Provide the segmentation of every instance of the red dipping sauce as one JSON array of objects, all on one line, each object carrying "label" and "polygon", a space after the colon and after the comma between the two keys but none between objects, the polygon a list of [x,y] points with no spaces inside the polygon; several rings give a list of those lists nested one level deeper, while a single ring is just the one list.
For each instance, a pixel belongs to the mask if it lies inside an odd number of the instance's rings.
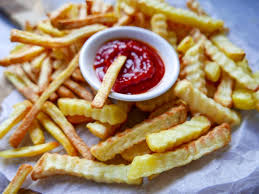
[{"label": "red dipping sauce", "polygon": [[117,56],[122,55],[127,56],[127,60],[121,70],[113,87],[113,91],[120,93],[127,94],[138,94],[143,93],[157,85],[163,77],[165,70],[164,64],[162,60],[155,49],[148,45],[142,42],[136,40],[126,39],[119,40],[114,40],[106,42],[98,51],[95,58],[94,67],[98,78],[102,81],[105,74],[108,68],[112,63]]}]

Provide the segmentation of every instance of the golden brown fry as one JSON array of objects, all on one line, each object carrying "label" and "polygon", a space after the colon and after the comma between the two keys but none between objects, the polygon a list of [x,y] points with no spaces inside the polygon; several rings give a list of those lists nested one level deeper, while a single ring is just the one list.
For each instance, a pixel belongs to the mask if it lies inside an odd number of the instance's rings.
[{"label": "golden brown fry", "polygon": [[37,120],[34,120],[32,124],[29,129],[29,132],[30,138],[32,141],[34,145],[42,144],[46,141],[45,140],[44,134]]},{"label": "golden brown fry", "polygon": [[48,86],[50,81],[50,77],[52,69],[51,60],[48,56],[43,62],[41,67],[41,71],[39,76],[38,85],[40,89],[40,93],[42,93]]},{"label": "golden brown fry", "polygon": [[14,194],[18,193],[18,191],[22,185],[29,173],[32,171],[33,167],[31,165],[27,164],[22,164],[19,168],[15,176],[5,189],[3,192],[3,194]]},{"label": "golden brown fry", "polygon": [[86,82],[84,78],[81,73],[80,69],[78,68],[73,72],[72,77],[75,81],[82,82]]},{"label": "golden brown fry", "polygon": [[93,119],[88,117],[77,115],[73,115],[75,116],[66,116],[67,119],[70,123],[75,124],[80,124],[90,122],[94,121],[93,120]]},{"label": "golden brown fry", "polygon": [[86,100],[91,101],[93,98],[93,96],[91,92],[87,90],[87,89],[76,82],[75,82],[70,79],[69,79],[64,82],[64,85],[71,90],[78,96]]},{"label": "golden brown fry", "polygon": [[187,112],[185,105],[180,105],[180,106],[172,108],[167,112],[158,117],[148,120],[144,121],[141,123],[136,125],[132,128],[117,134],[114,136],[109,138],[105,141],[101,142],[98,144],[91,147],[91,153],[98,159],[102,161],[108,160],[112,158],[116,155],[131,147],[135,144],[139,143],[145,139],[147,135],[152,133],[161,131],[178,124],[182,123],[186,120]]},{"label": "golden brown fry", "polygon": [[93,0],[85,0],[86,7],[87,15],[91,15],[92,14],[91,9],[92,11]]},{"label": "golden brown fry", "polygon": [[42,144],[30,146],[18,148],[10,150],[0,151],[0,157],[9,158],[27,157],[31,157],[42,154],[43,153],[47,152],[55,148],[60,145],[56,142],[50,142],[48,143]]},{"label": "golden brown fry", "polygon": [[55,92],[51,94],[49,98],[50,101],[55,102],[58,98],[59,97],[56,92]]},{"label": "golden brown fry", "polygon": [[61,37],[67,34],[65,33],[67,32],[61,31],[58,29],[52,26],[52,25],[49,20],[45,20],[47,21],[43,21],[38,24],[37,27],[39,29],[43,32],[52,36],[57,37]]},{"label": "golden brown fry", "polygon": [[102,123],[98,121],[94,121],[96,122],[88,123],[86,126],[92,134],[100,138],[101,139],[106,139],[112,135],[113,135],[116,128],[115,127],[115,126],[110,125],[106,123]]},{"label": "golden brown fry", "polygon": [[62,37],[47,37],[24,31],[18,30],[12,30],[11,33],[11,41],[14,42],[20,42],[35,45],[42,46],[46,48],[52,48],[69,46],[71,44],[77,41],[88,37],[99,31],[106,29],[107,28],[103,25],[99,24],[95,24],[87,26],[73,31],[67,35]]},{"label": "golden brown fry", "polygon": [[97,108],[101,108],[103,107],[108,96],[114,84],[121,69],[127,59],[127,57],[122,55],[118,57],[117,57],[114,61],[109,67],[105,75],[104,76],[102,83],[98,91],[91,104],[92,107]]},{"label": "golden brown fry", "polygon": [[58,94],[60,98],[77,98],[71,90],[64,86],[60,86],[57,91]]},{"label": "golden brown fry", "polygon": [[67,78],[71,76],[71,75],[78,66],[78,55],[76,55],[65,70],[54,80],[51,83],[48,87],[42,94],[39,98],[35,103],[32,108],[27,114],[20,125],[16,130],[11,137],[9,141],[12,146],[14,147],[18,147],[21,142],[26,134],[29,128],[33,121],[36,117],[39,112],[40,112],[41,108],[45,102],[51,95],[56,90],[60,87]]},{"label": "golden brown fry", "polygon": [[54,104],[50,102],[46,102],[43,107],[42,110],[50,116],[55,122],[63,131],[73,145],[84,158],[90,159],[94,159],[90,152],[90,150],[88,146],[85,143],[78,135],[76,132],[76,131],[72,124],[68,122],[66,118],[63,114]]}]

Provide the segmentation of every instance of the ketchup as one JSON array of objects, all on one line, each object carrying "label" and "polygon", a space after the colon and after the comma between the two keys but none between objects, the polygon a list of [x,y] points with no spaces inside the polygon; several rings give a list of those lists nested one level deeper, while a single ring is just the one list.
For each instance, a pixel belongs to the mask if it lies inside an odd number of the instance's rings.
[{"label": "ketchup", "polygon": [[115,40],[109,41],[102,46],[98,51],[95,58],[94,67],[98,78],[102,81],[105,74],[107,70],[114,60],[114,59],[120,55],[123,55],[127,57],[127,59],[120,72],[113,87],[113,90],[119,93],[128,94],[138,94],[143,93],[157,85],[160,81],[164,75],[165,69],[163,62],[159,55],[157,53],[155,49],[144,43],[136,40],[126,39],[122,39],[120,40]]}]

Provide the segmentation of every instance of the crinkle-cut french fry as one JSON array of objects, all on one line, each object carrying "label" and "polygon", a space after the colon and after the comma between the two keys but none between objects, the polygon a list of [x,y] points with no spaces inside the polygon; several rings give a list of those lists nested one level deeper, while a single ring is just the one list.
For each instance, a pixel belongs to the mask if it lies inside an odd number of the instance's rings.
[{"label": "crinkle-cut french fry", "polygon": [[39,121],[44,128],[45,129],[62,145],[68,154],[73,156],[76,155],[77,155],[77,153],[75,149],[69,140],[59,127],[45,114],[41,112],[37,115],[38,122]]},{"label": "crinkle-cut french fry", "polygon": [[35,145],[42,144],[46,141],[45,140],[44,134],[37,120],[34,120],[32,124],[29,128],[29,132],[30,138],[31,139],[33,144]]},{"label": "crinkle-cut french fry", "polygon": [[38,81],[38,85],[40,89],[40,93],[41,93],[48,87],[50,80],[51,73],[52,71],[52,67],[51,60],[48,56],[47,59],[46,57],[42,64],[40,73]]},{"label": "crinkle-cut french fry", "polygon": [[205,78],[205,74],[203,70],[203,63],[202,59],[203,55],[203,49],[201,44],[199,43],[197,43],[186,52],[183,58],[183,63],[186,65],[184,69],[186,75],[185,79],[189,80],[195,88],[196,88],[202,92],[202,93],[207,94],[206,83]]},{"label": "crinkle-cut french fry", "polygon": [[105,29],[107,28],[106,26],[99,24],[92,24],[94,25],[89,25],[79,29],[73,31],[67,35],[62,37],[49,37],[38,35],[37,34],[19,30],[12,30],[11,33],[11,41],[14,42],[20,42],[35,45],[42,46],[46,48],[50,48],[63,47],[68,46],[73,43],[84,38],[87,38],[95,33]]},{"label": "crinkle-cut french fry", "polygon": [[217,82],[219,80],[221,73],[221,69],[219,65],[215,62],[211,61],[205,61],[205,69],[204,67],[205,74],[207,79],[213,82]]},{"label": "crinkle-cut french fry", "polygon": [[85,82],[85,81],[84,77],[83,77],[81,72],[79,68],[78,68],[72,73],[72,77],[75,81],[84,82]]},{"label": "crinkle-cut french fry", "polygon": [[166,103],[175,99],[177,98],[173,95],[173,88],[170,88],[166,93],[162,94],[162,95],[150,100],[136,102],[136,105],[140,110],[148,112],[151,112],[158,107]]},{"label": "crinkle-cut french fry", "polygon": [[190,36],[186,36],[179,44],[177,47],[177,51],[183,53],[184,55],[187,51],[188,50],[192,47],[193,47],[194,43],[193,38]]},{"label": "crinkle-cut french fry", "polygon": [[45,52],[41,54],[33,59],[31,63],[33,67],[34,71],[36,69],[38,73],[41,68],[42,63],[47,56],[47,52]]},{"label": "crinkle-cut french fry", "polygon": [[118,19],[117,23],[114,24],[114,26],[124,26],[130,24],[132,20],[132,17],[128,15],[123,15]]},{"label": "crinkle-cut french fry", "polygon": [[242,68],[247,74],[251,74],[252,72],[252,71],[248,63],[248,61],[245,57],[242,61],[237,61],[236,64]]},{"label": "crinkle-cut french fry", "polygon": [[215,46],[213,45],[211,41],[207,39],[205,35],[201,34],[197,29],[194,33],[193,31],[193,37],[195,41],[198,40],[202,40],[207,55],[209,55],[212,59],[214,61],[219,64],[222,69],[238,82],[246,87],[251,90],[256,90],[259,86],[259,85],[252,76],[244,72],[242,68],[238,66],[237,66],[235,62],[229,58]]},{"label": "crinkle-cut french fry", "polygon": [[29,101],[25,100],[26,101],[17,104],[13,106],[14,110],[13,111],[8,118],[8,119],[1,123],[0,128],[0,139],[4,137],[6,133],[19,122],[20,122],[27,113],[32,106],[32,105]]},{"label": "crinkle-cut french fry", "polygon": [[98,159],[102,161],[108,160],[112,158],[117,154],[121,153],[125,150],[131,147],[135,144],[142,142],[146,137],[149,134],[167,129],[168,128],[184,122],[186,120],[187,112],[185,105],[179,105],[181,106],[171,108],[169,111],[163,114],[158,117],[144,121],[136,125],[132,128],[116,134],[115,136],[109,138],[105,141],[101,142],[98,144],[91,147],[91,153]]},{"label": "crinkle-cut french fry", "polygon": [[93,96],[91,92],[87,90],[87,89],[76,82],[75,82],[70,79],[69,79],[64,82],[64,85],[71,90],[78,96],[86,100],[91,101],[93,98]]},{"label": "crinkle-cut french fry", "polygon": [[173,30],[176,33],[177,37],[177,38],[179,42],[185,38],[185,37],[190,35],[190,31],[192,30],[192,27],[184,24],[172,22],[170,21],[168,21],[168,26],[169,30]]},{"label": "crinkle-cut french fry", "polygon": [[184,10],[179,8],[175,8],[171,6],[166,3],[157,1],[158,0],[122,0],[132,6],[136,7],[137,8],[142,12],[147,15],[151,16],[157,13],[159,13],[163,14],[170,20],[177,23],[180,23],[188,25],[199,28],[203,31],[208,32],[212,32],[214,31],[222,28],[224,24],[222,20],[216,20],[211,18],[207,16],[200,16],[188,10]]},{"label": "crinkle-cut french fry", "polygon": [[67,15],[68,12],[73,8],[74,4],[70,3],[66,3],[68,4],[65,4],[51,13],[49,15],[50,20],[53,26],[56,26],[58,20],[59,21],[60,19],[64,19]]},{"label": "crinkle-cut french fry", "polygon": [[27,76],[35,83],[37,83],[38,77],[39,76],[35,73],[35,69],[34,71],[33,68],[32,64],[31,64],[27,62],[26,61],[23,65],[22,63],[22,67]]},{"label": "crinkle-cut french fry", "polygon": [[103,105],[105,106],[101,109],[92,108],[91,106],[91,102],[85,100],[77,99],[62,98],[58,100],[58,106],[64,115],[71,115],[69,116],[78,115],[88,117],[93,119],[98,120],[104,123],[108,123],[112,125],[123,123],[126,119],[128,114],[117,105],[113,104],[109,105]]},{"label": "crinkle-cut french fry", "polygon": [[183,100],[188,104],[191,111],[195,113],[197,112],[203,114],[207,116],[213,121],[219,124],[223,123],[224,122],[228,123],[233,126],[235,125],[239,125],[240,123],[240,118],[238,114],[234,111],[228,108],[223,106],[212,99],[207,97],[207,96],[198,90],[194,88],[190,82],[186,80],[185,80],[177,82],[177,83],[174,90],[174,94]]},{"label": "crinkle-cut french fry", "polygon": [[43,106],[42,110],[50,116],[55,122],[63,131],[67,137],[74,146],[83,157],[89,159],[93,159],[93,156],[91,155],[89,147],[86,145],[84,141],[80,138],[72,124],[68,122],[68,121],[61,111],[52,103],[50,102],[46,102]]},{"label": "crinkle-cut french fry", "polygon": [[226,36],[225,34],[217,34],[210,37],[210,38],[213,43],[223,52],[224,52],[226,56],[227,56],[231,59],[235,61],[242,61],[244,59],[245,55],[245,54],[244,50],[238,47],[231,42],[230,41]]},{"label": "crinkle-cut french fry", "polygon": [[229,109],[232,105],[232,95],[234,83],[234,80],[225,73],[223,73],[221,79],[221,80],[217,88],[217,90],[214,96],[214,100],[220,104],[226,107],[229,107]]},{"label": "crinkle-cut french fry", "polygon": [[153,133],[147,136],[146,139],[149,148],[154,152],[164,152],[168,150],[170,150],[178,146],[191,141],[199,137],[208,131],[211,125],[211,122],[206,117],[202,116],[193,116],[190,121],[187,121],[182,124],[176,126],[167,130],[159,132],[160,133]]},{"label": "crinkle-cut french fry", "polygon": [[81,19],[85,18],[86,16],[87,18],[87,4],[86,3],[82,3],[80,6],[79,10],[79,14],[78,18]]},{"label": "crinkle-cut french fry", "polygon": [[147,22],[146,21],[145,15],[141,12],[137,12],[134,16],[134,25],[137,26],[144,28],[148,28],[146,27],[150,25],[150,24],[151,23]]},{"label": "crinkle-cut french fry", "polygon": [[249,90],[244,88],[245,89],[236,89],[233,91],[232,98],[234,107],[243,110],[250,110],[255,108],[256,106],[256,100],[254,98],[253,93],[254,92]]},{"label": "crinkle-cut french fry", "polygon": [[76,115],[72,116],[66,116],[67,119],[70,123],[75,124],[80,124],[90,122],[94,121],[93,120],[93,119],[88,117]]},{"label": "crinkle-cut french fry", "polygon": [[38,24],[37,27],[39,29],[43,32],[52,36],[57,37],[61,37],[67,34],[65,33],[67,32],[61,31],[58,29],[52,26],[52,25],[48,19],[47,21],[43,21]]},{"label": "crinkle-cut french fry", "polygon": [[259,89],[258,91],[254,93],[255,105],[258,112],[259,110]]},{"label": "crinkle-cut french fry", "polygon": [[7,158],[12,158],[27,157],[31,157],[42,154],[43,153],[47,152],[55,148],[60,145],[56,142],[50,142],[48,143],[42,144],[30,146],[22,147],[14,149],[8,150],[0,151],[0,157]]},{"label": "crinkle-cut french fry", "polygon": [[175,32],[173,31],[168,31],[168,35],[167,40],[175,49],[177,46],[177,36]]},{"label": "crinkle-cut french fry", "polygon": [[136,9],[132,6],[131,6],[128,4],[120,0],[119,0],[117,1],[116,2],[115,8],[115,12],[118,16],[122,17],[120,16],[124,14],[123,13],[127,15],[132,16],[136,14]]},{"label": "crinkle-cut french fry", "polygon": [[115,82],[120,71],[124,64],[127,59],[127,57],[122,55],[120,56],[118,56],[109,67],[103,78],[103,80],[100,87],[91,104],[92,107],[97,108],[102,108],[105,104],[106,99],[107,99],[112,88]]},{"label": "crinkle-cut french fry", "polygon": [[118,19],[115,14],[111,12],[112,13],[101,13],[99,14],[86,16],[85,18],[79,19],[72,19],[60,20],[57,25],[59,29],[70,29],[79,28],[88,25],[100,23],[98,24],[108,24],[110,25],[116,23]]},{"label": "crinkle-cut french fry", "polygon": [[33,171],[31,176],[33,180],[49,177],[48,176],[58,175],[59,174],[76,176],[91,180],[98,182],[111,183],[118,183],[137,184],[141,184],[143,179],[128,179],[127,175],[130,167],[129,165],[119,164],[121,165],[109,165],[102,163],[86,159],[81,159],[77,157],[73,157],[65,155],[54,154],[46,153],[40,159],[34,167]]},{"label": "crinkle-cut french fry", "polygon": [[64,86],[60,86],[58,90],[57,89],[57,94],[58,94],[60,98],[77,98],[71,90]]},{"label": "crinkle-cut french fry", "polygon": [[199,15],[207,15],[207,14],[200,5],[198,1],[196,0],[188,0],[186,4],[188,8]]},{"label": "crinkle-cut french fry", "polygon": [[39,98],[34,104],[30,111],[28,112],[20,125],[12,135],[9,141],[12,146],[17,148],[25,136],[30,126],[37,115],[40,111],[42,107],[45,102],[51,95],[54,92],[60,87],[67,78],[69,78],[74,71],[78,66],[78,63],[79,55],[76,55],[67,67],[56,79],[51,82],[47,89],[43,92]]},{"label": "crinkle-cut french fry", "polygon": [[102,123],[98,121],[94,121],[96,122],[88,123],[86,126],[92,134],[101,139],[106,139],[112,135],[113,135],[114,131],[115,131],[115,127],[106,123]]},{"label": "crinkle-cut french fry", "polygon": [[128,175],[129,178],[137,178],[151,176],[149,175],[160,173],[171,169],[177,167],[185,165],[189,163],[194,160],[198,159],[205,155],[225,146],[230,142],[231,137],[231,133],[230,128],[228,124],[225,123],[219,126],[218,126],[208,133],[207,135],[203,136],[196,140],[184,145],[181,147],[173,151],[162,153],[148,154],[141,156],[135,157],[131,165]]},{"label": "crinkle-cut french fry", "polygon": [[91,13],[93,14],[97,14],[111,12],[113,10],[113,6],[104,2],[103,0],[94,0],[91,7]]},{"label": "crinkle-cut french fry", "polygon": [[37,46],[32,46],[32,47],[27,49],[22,52],[11,54],[8,56],[2,59],[0,59],[0,65],[3,66],[8,66],[12,64],[21,63],[26,62],[41,54],[41,53],[45,51],[45,48]]},{"label": "crinkle-cut french fry", "polygon": [[29,87],[27,87],[25,83],[17,76],[13,73],[9,71],[8,72],[8,68],[4,73],[4,74],[7,78],[16,88],[23,96],[33,102],[34,102],[39,98],[38,94],[37,94]]},{"label": "crinkle-cut french fry", "polygon": [[117,100],[116,103],[118,106],[126,112],[128,113],[131,109],[134,103],[132,102],[123,101]]},{"label": "crinkle-cut french fry", "polygon": [[158,13],[160,14],[156,14],[152,16],[151,21],[151,27],[152,31],[156,33],[164,38],[167,38],[168,37],[167,24],[167,20],[166,15]]},{"label": "crinkle-cut french fry", "polygon": [[215,84],[212,82],[207,81],[206,83],[206,87],[208,92],[207,91],[207,96],[210,98],[214,98],[214,96],[216,92],[217,88]]},{"label": "crinkle-cut french fry", "polygon": [[150,154],[152,152],[149,148],[146,142],[147,141],[143,141],[139,143],[134,145],[131,147],[127,149],[120,154],[124,159],[130,162],[137,156],[143,155],[146,154]]},{"label": "crinkle-cut french fry", "polygon": [[29,173],[32,171],[33,167],[31,165],[27,164],[22,164],[19,168],[15,176],[5,189],[3,192],[3,194],[14,194],[18,193],[18,191],[22,185]]}]

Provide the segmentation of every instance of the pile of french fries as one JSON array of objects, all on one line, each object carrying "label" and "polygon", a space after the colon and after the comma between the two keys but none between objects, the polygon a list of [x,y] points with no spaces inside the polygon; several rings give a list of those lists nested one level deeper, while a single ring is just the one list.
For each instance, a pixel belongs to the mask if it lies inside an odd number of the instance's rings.
[{"label": "pile of french fries", "polygon": [[[227,37],[227,32],[223,21],[211,18],[200,6],[196,0],[188,0],[187,5],[188,9],[174,8],[162,0],[118,0],[114,6],[106,4],[101,0],[87,0],[80,4],[66,4],[48,15],[47,19],[34,26],[27,23],[25,30],[11,30],[11,42],[19,42],[6,58],[0,60],[0,64],[6,67],[5,76],[26,99],[25,101],[14,105],[12,114],[0,126],[0,138],[2,138],[13,128],[9,143],[14,149],[0,151],[0,157],[8,158],[29,157],[45,153],[33,167],[27,164],[22,164],[14,178],[3,193],[16,193],[29,173],[34,180],[58,174],[66,174],[81,177],[99,182],[114,183],[141,184],[144,177],[153,178],[163,172],[186,164],[227,145],[231,138],[231,127],[240,125],[241,118],[236,109],[243,110],[259,109],[259,72],[253,73],[249,66],[244,51],[232,43]],[[95,92],[82,77],[78,64],[80,48],[89,37],[97,32],[111,27],[124,25],[135,26],[148,29],[158,34],[168,41],[178,52],[181,68],[179,78],[172,88],[160,96],[153,99],[141,102],[133,102],[111,101],[108,96],[119,72],[127,57],[119,56],[110,67],[105,76],[101,88]],[[101,139],[98,144],[88,147],[87,140],[83,140],[77,133],[76,125],[83,123],[93,135]],[[130,112],[135,108],[150,116],[142,121],[131,116]],[[28,132],[33,145],[25,147],[19,147]],[[67,155],[56,153],[46,153],[57,147],[62,145]],[[44,133],[48,133],[57,141],[48,143]],[[135,124],[129,128],[123,129],[128,123]]]}]

